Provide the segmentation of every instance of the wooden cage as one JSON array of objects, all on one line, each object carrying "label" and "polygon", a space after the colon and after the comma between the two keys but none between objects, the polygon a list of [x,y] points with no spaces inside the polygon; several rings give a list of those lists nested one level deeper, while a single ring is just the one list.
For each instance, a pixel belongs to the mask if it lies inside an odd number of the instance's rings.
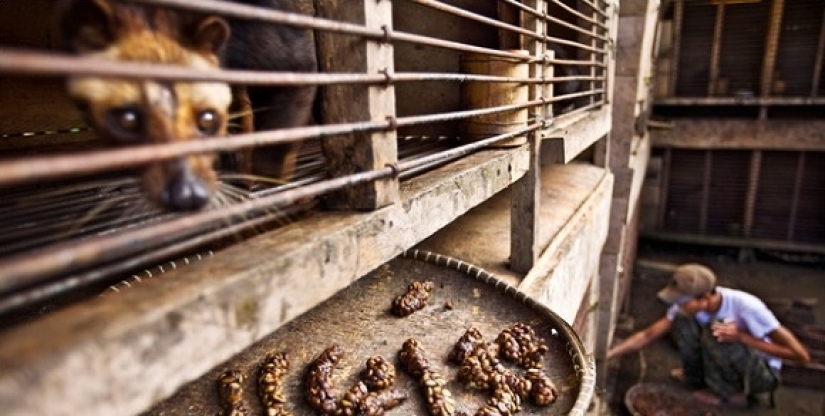
[{"label": "wooden cage", "polygon": [[[631,103],[619,133],[614,126],[612,99],[618,4],[608,0],[304,0],[305,15],[268,10],[216,0],[133,0],[139,3],[204,12],[314,30],[320,71],[316,74],[213,70],[107,63],[64,53],[58,38],[52,1],[4,1],[0,7],[0,239],[0,398],[6,414],[133,414],[142,412],[193,380],[411,248],[421,248],[460,258],[494,273],[576,325],[589,347],[603,350],[614,315],[616,271],[630,261],[623,244],[628,215],[633,213],[649,146],[629,126],[642,109]],[[172,143],[113,148],[84,123],[64,90],[66,75],[229,83],[233,85],[317,85],[320,120],[309,126]],[[131,170],[161,160],[202,152],[232,152],[265,144],[304,141],[293,180],[254,191],[235,186],[228,201],[191,214],[169,213],[143,202]],[[468,141],[463,121],[526,109],[515,129]],[[489,101],[471,108],[462,97],[467,83],[516,85],[527,93],[514,102]],[[464,73],[460,59],[468,54],[511,59],[524,68],[526,75]],[[650,16],[656,16],[655,2],[646,2],[630,17],[647,22],[643,46],[626,46],[639,57],[651,48]],[[626,75],[630,102],[645,94],[636,72]],[[616,191],[622,204],[611,217]],[[607,302],[594,308],[607,290]]]},{"label": "wooden cage", "polygon": [[641,226],[647,235],[685,242],[796,252],[825,253],[825,218],[822,195],[825,185],[825,168],[823,164],[825,99],[822,87],[825,46],[825,3],[814,1],[796,1],[714,2],[673,0],[663,8],[654,102],[654,117],[664,120],[652,133],[654,149],[645,208],[652,213]]}]

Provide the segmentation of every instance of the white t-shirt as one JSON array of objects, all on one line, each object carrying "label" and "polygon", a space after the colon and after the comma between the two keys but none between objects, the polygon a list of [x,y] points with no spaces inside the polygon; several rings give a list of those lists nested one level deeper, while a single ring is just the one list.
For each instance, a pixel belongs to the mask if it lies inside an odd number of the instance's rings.
[{"label": "white t-shirt", "polygon": [[[722,299],[719,311],[713,314],[702,311],[696,313],[695,318],[699,323],[704,325],[714,318],[721,320],[731,320],[736,323],[738,330],[747,332],[753,336],[771,342],[767,335],[771,332],[779,328],[780,324],[778,320],[762,301],[754,295],[741,291],[723,287],[717,287],[717,291],[722,295]],[[776,370],[781,369],[782,359],[758,352],[767,359],[769,366]],[[672,321],[680,309],[680,304],[674,304],[667,311],[667,319]]]}]

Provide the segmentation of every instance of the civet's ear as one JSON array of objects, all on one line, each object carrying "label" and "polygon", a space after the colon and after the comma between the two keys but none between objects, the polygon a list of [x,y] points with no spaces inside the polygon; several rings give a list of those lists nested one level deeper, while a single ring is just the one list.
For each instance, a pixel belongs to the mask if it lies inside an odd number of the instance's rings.
[{"label": "civet's ear", "polygon": [[64,43],[73,50],[80,52],[94,51],[104,49],[113,43],[115,39],[115,28],[112,8],[108,1],[104,0],[61,0],[58,6],[58,15],[62,38]]},{"label": "civet's ear", "polygon": [[194,34],[193,41],[197,48],[217,55],[223,48],[227,42],[230,36],[230,28],[227,22],[222,18],[215,16],[207,16],[198,24]]}]

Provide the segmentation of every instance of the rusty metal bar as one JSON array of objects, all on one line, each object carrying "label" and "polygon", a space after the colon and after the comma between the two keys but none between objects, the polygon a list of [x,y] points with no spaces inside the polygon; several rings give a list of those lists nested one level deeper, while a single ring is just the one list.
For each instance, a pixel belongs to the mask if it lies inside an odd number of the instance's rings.
[{"label": "rusty metal bar", "polygon": [[0,315],[19,308],[43,302],[73,290],[88,286],[102,281],[119,273],[124,273],[146,264],[151,264],[176,255],[180,255],[203,245],[216,242],[221,240],[281,219],[309,208],[304,203],[280,208],[278,214],[259,217],[237,224],[189,237],[180,242],[157,248],[142,254],[133,254],[117,262],[100,267],[88,272],[78,274],[50,281],[45,284],[0,298]]},{"label": "rusty metal bar", "polygon": [[[253,19],[304,28],[357,35],[376,41],[388,42],[397,40],[417,44],[461,51],[479,53],[486,53],[490,55],[523,59],[524,55],[480,47],[408,33],[392,31],[389,27],[382,30],[373,30],[360,25],[345,23],[303,15],[284,12],[271,9],[213,0],[201,0],[197,2],[193,2],[186,0],[135,0],[141,2],[211,13],[219,13],[226,16],[247,19]],[[568,5],[560,4],[565,8],[576,14]]]},{"label": "rusty metal bar", "polygon": [[602,16],[602,17],[607,18],[608,17],[605,11],[604,11],[594,3],[590,1],[586,0],[579,0],[579,2],[588,6],[594,10],[595,14],[598,14]]},{"label": "rusty metal bar", "polygon": [[406,0],[408,1],[426,6],[440,11],[486,24],[499,28],[508,30],[533,38],[542,39],[560,44],[564,44],[582,49],[590,50],[596,53],[605,53],[603,49],[592,48],[588,45],[560,38],[552,37],[545,34],[541,34],[512,25],[456,7],[434,0]]},{"label": "rusty metal bar", "polygon": [[534,39],[543,37],[542,35],[533,31],[525,29],[521,27],[506,23],[496,19],[487,17],[470,11],[435,0],[407,0],[407,1],[431,8],[445,13],[464,18],[489,25],[493,27],[503,29],[524,35]]},{"label": "rusty metal bar", "polygon": [[515,0],[498,0],[501,2],[517,8],[527,13],[545,20],[568,28],[578,32],[581,34],[597,38],[604,41],[608,41],[607,37],[603,35],[596,35],[576,25],[555,17],[548,15],[548,14],[539,12],[535,9],[527,6]]},{"label": "rusty metal bar", "polygon": [[307,15],[292,13],[269,8],[247,5],[239,3],[214,0],[133,0],[137,2],[180,9],[191,10],[211,14],[219,14],[223,16],[242,19],[263,21],[275,24],[289,25],[294,27],[361,36],[368,39],[381,41],[385,39],[386,35],[384,31],[367,28],[363,25],[329,20]]},{"label": "rusty metal bar", "polygon": [[339,83],[380,85],[390,82],[437,81],[460,81],[515,82],[534,83],[540,80],[527,78],[513,78],[478,75],[439,73],[402,73],[380,74],[322,73],[303,73],[252,71],[217,69],[194,70],[189,67],[112,61],[83,57],[0,47],[0,72],[12,73],[24,75],[54,76],[73,75],[145,79],[149,78],[165,80],[197,82],[223,82],[236,84],[259,85],[257,84],[290,86],[299,85],[334,85]]},{"label": "rusty metal bar", "polygon": [[272,72],[217,69],[194,69],[190,67],[115,61],[46,52],[0,47],[0,72],[28,75],[53,76],[76,75],[83,76],[116,77],[143,79],[151,78],[155,79],[196,82],[210,81],[254,85],[260,84],[289,86],[296,85],[329,85],[341,83],[364,84],[380,84],[386,82],[386,76],[379,74],[348,74]]},{"label": "rusty metal bar", "polygon": [[565,4],[559,0],[551,0],[551,2],[556,4],[567,11],[576,16],[590,23],[597,25],[603,29],[608,30],[607,26],[600,22],[592,18],[587,16]]},{"label": "rusty metal bar", "polygon": [[395,127],[415,125],[454,120],[476,116],[521,109],[576,96],[572,94],[567,96],[512,105],[446,113],[405,117],[392,121],[373,121],[321,126],[311,126],[261,132],[232,136],[229,140],[225,137],[206,138],[194,141],[154,144],[122,148],[93,151],[80,154],[72,154],[53,156],[20,158],[12,160],[0,161],[0,186],[4,186],[28,182],[38,179],[50,179],[63,178],[145,164],[162,159],[170,159],[188,154],[224,151],[233,151],[248,147],[292,142],[309,138],[316,138],[361,132],[385,131]]},{"label": "rusty metal bar", "polygon": [[[400,172],[440,161],[447,161],[466,155],[496,142],[526,134],[543,127],[542,122],[532,124],[522,129],[464,145],[445,151],[412,160],[398,162],[397,165],[317,182],[272,195],[214,210],[176,217],[162,223],[145,226],[125,233],[101,236],[82,241],[69,241],[4,259],[3,266],[0,270],[0,293],[8,293],[43,283],[59,273],[71,273],[94,264],[106,263],[165,244],[171,244],[224,223],[230,218],[245,218],[255,212],[284,208],[331,191],[393,176]],[[524,106],[508,106],[510,111]],[[529,105],[538,106],[541,101],[534,101]]]}]

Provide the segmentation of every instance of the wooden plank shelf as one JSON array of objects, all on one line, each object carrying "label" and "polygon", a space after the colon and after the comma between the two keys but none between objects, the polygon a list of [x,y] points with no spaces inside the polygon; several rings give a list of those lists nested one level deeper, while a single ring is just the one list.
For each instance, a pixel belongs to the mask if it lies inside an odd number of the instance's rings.
[{"label": "wooden plank shelf", "polygon": [[348,213],[323,212],[218,252],[209,258],[172,271],[118,295],[101,297],[66,309],[0,334],[0,398],[6,415],[105,415],[138,413],[232,356],[419,242],[519,179],[527,171],[529,151],[525,147],[482,151],[401,184],[401,202],[368,213]]},{"label": "wooden plank shelf", "polygon": [[[458,258],[491,272],[511,285],[518,286],[555,311],[571,324],[584,296],[584,292],[597,270],[601,248],[606,238],[613,176],[603,168],[581,163],[572,163],[567,165],[551,165],[542,169],[541,207],[539,217],[538,243],[542,253],[535,268],[526,275],[513,272],[507,267],[510,242],[510,207],[511,190],[506,190],[483,204],[475,208],[423,242],[417,247]],[[565,287],[570,289],[554,293],[556,287]]]},{"label": "wooden plank shelf", "polygon": [[770,122],[750,120],[722,119],[677,119],[651,132],[652,143],[654,147],[663,147],[693,149],[725,149],[800,150],[825,150],[825,122],[816,120],[770,120]]}]

